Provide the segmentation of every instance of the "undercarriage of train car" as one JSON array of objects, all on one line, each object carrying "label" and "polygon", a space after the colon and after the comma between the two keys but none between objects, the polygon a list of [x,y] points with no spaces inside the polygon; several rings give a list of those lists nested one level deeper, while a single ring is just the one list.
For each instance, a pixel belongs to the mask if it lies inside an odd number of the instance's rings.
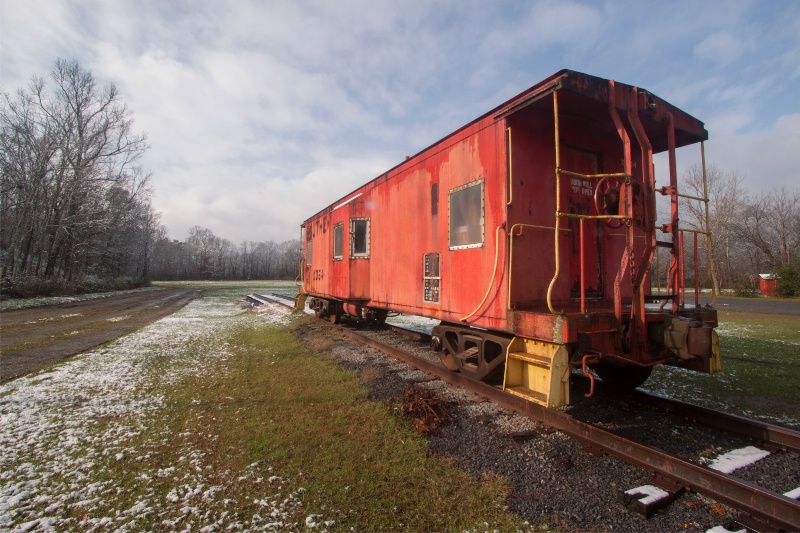
[{"label": "undercarriage of train car", "polygon": [[[363,302],[342,302],[337,300],[320,298],[312,298],[309,303],[309,307],[314,311],[317,318],[327,319],[334,324],[338,324],[345,315],[368,324],[380,325],[384,324],[388,315],[388,311],[384,309],[380,309],[366,306]],[[297,308],[303,308],[296,305]]]}]

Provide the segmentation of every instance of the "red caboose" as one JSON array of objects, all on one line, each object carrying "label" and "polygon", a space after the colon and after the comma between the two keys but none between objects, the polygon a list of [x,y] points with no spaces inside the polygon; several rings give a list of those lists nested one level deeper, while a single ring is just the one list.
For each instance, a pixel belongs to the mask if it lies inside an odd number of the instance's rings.
[{"label": "red caboose", "polygon": [[[568,404],[570,368],[594,369],[603,380],[621,387],[636,387],[647,378],[654,364],[667,363],[710,373],[720,368],[715,309],[684,305],[683,261],[679,235],[675,149],[708,139],[703,123],[647,91],[565,69],[451,134],[314,215],[303,224],[305,248],[302,292],[311,297],[310,307],[337,322],[343,313],[374,321],[383,321],[389,311],[425,316],[442,321],[433,331],[433,345],[448,368],[482,380],[502,379],[506,390],[547,406]],[[668,247],[672,252],[667,295],[650,295],[649,274],[656,247]],[[669,185],[656,192],[652,158],[654,153],[669,151]],[[655,192],[668,195],[672,204],[671,221],[656,227]]]}]

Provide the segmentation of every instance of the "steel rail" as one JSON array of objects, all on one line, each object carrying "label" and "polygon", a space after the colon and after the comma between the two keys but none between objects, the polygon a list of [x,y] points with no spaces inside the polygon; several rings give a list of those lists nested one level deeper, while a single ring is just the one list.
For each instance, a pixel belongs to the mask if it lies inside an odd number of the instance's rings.
[{"label": "steel rail", "polygon": [[[438,364],[417,357],[405,351],[348,328],[331,324],[345,335],[432,375],[447,383],[460,387],[480,395],[501,406],[548,425],[594,448],[674,482],[688,490],[703,494],[731,506],[772,527],[786,531],[800,531],[800,502],[778,493],[751,483],[671,455],[659,449],[644,445],[572,417],[560,411],[546,408],[504,392],[497,388],[450,371]],[[773,443],[793,449],[797,442],[790,431],[783,432],[776,427],[721,413],[731,421],[741,421],[760,429],[749,430],[760,434],[752,437],[762,439],[766,436]],[[675,413],[683,408],[689,417],[713,422],[718,412],[649,395],[648,401],[663,400]],[[291,304],[281,302],[279,298],[267,297],[290,308]]]},{"label": "steel rail", "polygon": [[800,432],[786,428],[691,404],[656,394],[638,391],[629,394],[628,398],[653,407],[671,415],[689,419],[698,424],[759,441],[766,445],[800,453]]},{"label": "steel rail", "polygon": [[[634,401],[642,404],[664,413],[689,420],[693,423],[728,433],[740,437],[754,440],[766,446],[800,453],[800,432],[795,430],[689,403],[658,394],[639,390],[621,392],[600,383],[595,392],[611,398],[626,401]],[[579,374],[573,374],[572,379],[577,380],[588,381],[585,377]]]},{"label": "steel rail", "polygon": [[354,339],[439,378],[443,381],[478,394],[501,406],[548,425],[607,454],[671,480],[689,490],[703,494],[737,509],[776,528],[787,531],[800,531],[800,502],[778,493],[674,456],[656,448],[649,447],[574,418],[560,411],[546,408],[506,393],[486,383],[475,381],[460,374],[451,372],[441,365],[416,357],[406,352],[348,328],[339,326],[339,330]]},{"label": "steel rail", "polygon": [[[599,392],[605,395],[627,400],[633,400],[671,415],[690,420],[695,423],[741,437],[752,439],[767,446],[800,453],[800,432],[791,429],[697,405],[688,403],[662,395],[638,390],[619,393],[610,388],[601,386]],[[431,335],[399,326],[387,325],[390,330],[422,342],[430,342]],[[574,374],[571,379],[582,380],[586,379],[579,374]]]}]

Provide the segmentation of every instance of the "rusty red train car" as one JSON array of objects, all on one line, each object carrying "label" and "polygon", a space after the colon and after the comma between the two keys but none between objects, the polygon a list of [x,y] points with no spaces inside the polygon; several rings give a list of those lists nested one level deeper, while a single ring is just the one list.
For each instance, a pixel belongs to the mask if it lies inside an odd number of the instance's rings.
[{"label": "rusty red train car", "polygon": [[[706,373],[720,370],[716,311],[710,306],[686,305],[675,149],[707,140],[703,123],[644,89],[569,70],[562,70],[407,159],[303,222],[304,253],[301,296],[317,314],[336,322],[344,315],[381,323],[391,311],[441,320],[433,330],[433,346],[449,369],[482,380],[501,380],[507,391],[548,407],[569,403],[569,375],[576,368],[620,388],[640,386],[656,364],[671,364]],[[671,250],[666,293],[652,294],[649,278],[654,255],[659,246]],[[656,190],[653,154],[669,153],[668,185]],[[670,220],[659,225],[656,218],[656,193],[666,194],[671,204]]]}]

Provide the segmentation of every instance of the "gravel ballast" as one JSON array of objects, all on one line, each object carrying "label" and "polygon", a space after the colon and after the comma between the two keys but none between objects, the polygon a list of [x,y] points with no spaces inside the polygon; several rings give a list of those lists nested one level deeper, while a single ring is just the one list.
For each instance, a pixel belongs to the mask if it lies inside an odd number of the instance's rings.
[{"label": "gravel ballast", "polygon": [[[717,526],[730,525],[739,513],[698,493],[685,493],[648,519],[618,503],[619,492],[654,483],[651,473],[608,456],[599,456],[587,451],[585,445],[560,432],[506,410],[471,393],[446,384],[381,353],[363,346],[321,325],[314,334],[327,336],[333,344],[331,354],[345,367],[360,372],[372,399],[397,403],[408,386],[430,389],[449,404],[450,422],[428,436],[431,452],[453,460],[475,477],[502,476],[509,485],[508,508],[531,523],[564,531],[706,531]],[[658,415],[623,402],[579,397],[568,408],[574,415],[643,443],[649,443],[699,463],[707,463],[717,454],[746,445],[745,441],[709,430],[696,428],[668,415]],[[737,476],[782,492],[790,490],[800,485],[797,453],[777,452],[760,462],[737,471]],[[439,358],[425,345],[388,331],[361,331],[371,336],[432,360]]]}]

